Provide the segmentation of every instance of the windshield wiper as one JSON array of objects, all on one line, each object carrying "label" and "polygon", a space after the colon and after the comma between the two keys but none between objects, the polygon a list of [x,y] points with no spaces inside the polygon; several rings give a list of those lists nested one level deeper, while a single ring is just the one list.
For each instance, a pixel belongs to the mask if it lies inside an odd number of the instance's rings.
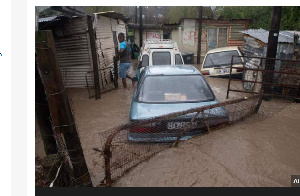
[{"label": "windshield wiper", "polygon": [[211,58],[209,58],[213,66],[215,65],[213,62]]}]

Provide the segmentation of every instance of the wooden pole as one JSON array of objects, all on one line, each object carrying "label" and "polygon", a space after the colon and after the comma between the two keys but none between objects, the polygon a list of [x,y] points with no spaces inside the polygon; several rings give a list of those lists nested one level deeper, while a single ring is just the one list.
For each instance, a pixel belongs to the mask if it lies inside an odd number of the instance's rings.
[{"label": "wooden pole", "polygon": [[[272,9],[271,22],[269,32],[268,42],[267,49],[267,53],[266,57],[269,58],[276,58],[279,32],[281,17],[282,6],[274,6]],[[275,64],[275,60],[274,60],[270,59],[272,60],[267,60],[266,63],[265,70],[274,70]],[[263,76],[263,81],[267,83],[272,83],[273,77],[273,73],[265,73]],[[270,86],[264,85],[263,86],[264,93],[269,93],[272,91],[271,90]]]},{"label": "wooden pole", "polygon": [[139,6],[139,15],[140,13],[139,21],[140,19],[139,24],[139,30],[140,44],[140,49],[142,47],[143,43],[143,25],[142,10],[142,6]]},{"label": "wooden pole", "polygon": [[135,6],[135,19],[134,23],[137,24],[138,22],[138,15],[137,6]]},{"label": "wooden pole", "polygon": [[[37,59],[35,59],[35,111],[37,124],[42,138],[46,155],[55,154],[57,153],[57,148],[55,139],[53,135],[53,132],[50,120],[50,114],[49,107],[47,102],[45,93],[43,85],[38,71],[37,64]],[[37,32],[38,30],[38,25],[39,15],[38,8],[36,5],[35,10],[35,17],[36,21],[35,28]]]},{"label": "wooden pole", "polygon": [[73,170],[73,174],[68,174],[73,177],[73,179],[77,186],[92,186],[92,184],[88,169],[85,160],[83,152],[76,128],[75,124],[75,120],[73,116],[66,91],[62,81],[61,75],[56,56],[56,52],[55,47],[52,31],[46,30],[48,31],[40,31],[36,32],[36,48],[38,60],[38,68],[44,87],[47,98],[51,116],[53,128],[54,133],[63,136],[64,141]]},{"label": "wooden pole", "polygon": [[118,89],[118,65],[119,57],[118,46],[118,42],[117,38],[116,31],[113,31],[113,37],[115,52],[115,56],[113,57],[114,69],[114,81],[115,89]]},{"label": "wooden pole", "polygon": [[37,64],[36,62],[35,69],[35,109],[36,119],[39,131],[40,131],[41,137],[43,141],[44,146],[44,150],[46,154],[46,155],[55,154],[57,153],[57,149],[56,142],[54,137],[50,119],[50,114],[49,107],[47,102],[45,93],[44,88],[37,68]]},{"label": "wooden pole", "polygon": [[98,66],[97,53],[96,45],[95,40],[95,36],[92,23],[92,18],[91,16],[87,16],[87,21],[89,34],[91,50],[92,55],[93,67],[94,82],[95,92],[95,98],[96,100],[101,98],[100,91],[99,74]]},{"label": "wooden pole", "polygon": [[200,64],[201,54],[201,43],[202,27],[202,20],[203,6],[199,6],[198,8],[199,12],[198,27],[198,38],[197,53],[197,64]]}]

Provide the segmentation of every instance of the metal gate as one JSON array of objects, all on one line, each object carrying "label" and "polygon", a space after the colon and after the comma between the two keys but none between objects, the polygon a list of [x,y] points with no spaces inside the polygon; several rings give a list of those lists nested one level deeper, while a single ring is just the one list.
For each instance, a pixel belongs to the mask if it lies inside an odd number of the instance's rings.
[{"label": "metal gate", "polygon": [[[229,96],[229,92],[239,92],[255,94],[260,94],[268,96],[273,96],[298,99],[300,98],[300,60],[291,60],[270,58],[260,57],[255,56],[232,56],[232,59],[230,69],[230,73],[227,92],[227,99]],[[232,70],[239,68],[234,66],[234,58],[240,58],[240,57],[244,60],[243,65],[243,75],[239,85],[231,86],[231,81],[234,80],[232,76]],[[272,69],[268,69],[268,67],[272,67]]]},{"label": "metal gate", "polygon": [[[254,96],[237,99],[198,108],[194,108],[187,110],[156,117],[137,122],[128,123],[111,129],[104,132],[99,133],[101,144],[104,148],[100,151],[102,159],[101,166],[104,169],[99,172],[103,180],[99,186],[111,186],[112,182],[122,175],[127,171],[141,162],[147,159],[166,148],[171,147],[176,147],[181,138],[184,140],[196,136],[202,136],[212,130],[221,128],[225,126],[236,122],[242,120],[258,111],[260,95],[254,95]],[[175,126],[180,126],[180,130],[177,131],[165,125],[175,121],[182,121]]]}]

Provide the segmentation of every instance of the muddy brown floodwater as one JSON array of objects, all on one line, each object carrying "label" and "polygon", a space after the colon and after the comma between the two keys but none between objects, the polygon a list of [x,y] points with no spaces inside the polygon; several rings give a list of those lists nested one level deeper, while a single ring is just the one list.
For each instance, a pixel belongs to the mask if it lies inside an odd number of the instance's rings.
[{"label": "muddy brown floodwater", "polygon": [[202,137],[196,137],[181,143],[178,148],[169,148],[159,153],[147,161],[142,163],[119,179],[113,186],[146,187],[201,187],[205,186],[210,187],[272,187],[291,186],[291,175],[295,175],[300,173],[300,158],[299,154],[300,142],[300,134],[299,130],[300,124],[300,105],[292,104],[272,118],[267,119],[254,122],[250,120],[216,131]]},{"label": "muddy brown floodwater", "polygon": [[[290,186],[290,175],[300,174],[300,158],[299,154],[300,144],[299,125],[300,106],[285,100],[273,100],[268,102],[263,102],[259,113],[238,124],[216,131],[202,137],[196,137],[190,140],[180,143],[179,147],[165,150],[159,153],[147,161],[140,164],[127,173],[112,185],[115,186]],[[99,173],[102,169],[102,157],[93,148],[101,149],[102,145],[99,134],[113,127],[129,122],[129,112],[134,89],[128,79],[128,89],[123,89],[121,82],[119,85],[120,89],[111,91],[101,95],[101,100],[89,99],[87,89],[68,89],[77,127],[87,164],[94,186],[98,185],[101,180]],[[225,101],[228,79],[205,77],[219,101]],[[40,138],[36,137],[36,156],[41,157],[45,156]],[[249,95],[230,92],[230,99]],[[241,85],[235,80],[232,85]]]}]

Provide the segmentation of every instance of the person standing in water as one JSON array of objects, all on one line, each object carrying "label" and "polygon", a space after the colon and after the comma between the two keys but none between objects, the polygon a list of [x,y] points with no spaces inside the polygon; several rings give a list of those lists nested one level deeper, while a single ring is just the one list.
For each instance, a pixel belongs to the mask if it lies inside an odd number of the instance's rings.
[{"label": "person standing in water", "polygon": [[118,40],[120,44],[119,54],[120,64],[119,72],[120,76],[122,79],[123,87],[126,88],[127,88],[126,78],[132,80],[132,85],[133,87],[135,83],[135,79],[134,81],[131,76],[129,76],[127,72],[130,66],[132,65],[131,60],[131,53],[129,45],[125,40],[125,38],[124,33],[119,33],[118,36]]}]

